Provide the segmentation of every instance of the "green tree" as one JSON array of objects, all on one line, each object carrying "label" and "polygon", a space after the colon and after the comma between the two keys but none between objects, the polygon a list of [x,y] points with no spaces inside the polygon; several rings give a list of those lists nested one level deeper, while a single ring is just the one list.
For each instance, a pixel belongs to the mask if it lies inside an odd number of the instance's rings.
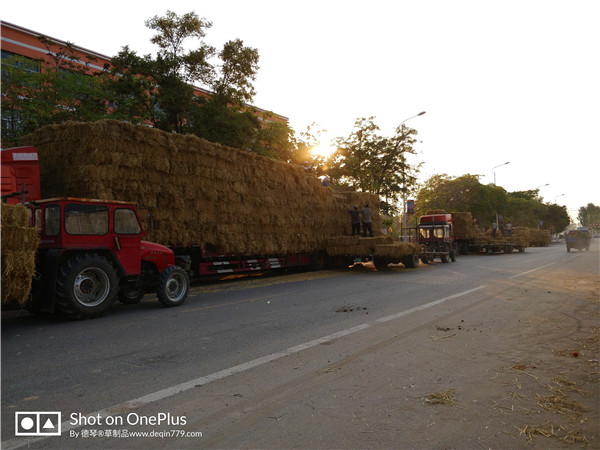
[{"label": "green tree", "polygon": [[444,174],[433,176],[425,182],[417,194],[416,209],[418,214],[424,214],[429,211],[440,210],[451,212],[469,212],[482,224],[491,224],[495,219],[497,213],[503,215],[505,211],[502,199],[505,194],[504,189],[493,185],[483,186],[479,181],[479,176],[468,174],[454,178]]},{"label": "green tree", "polygon": [[222,98],[213,96],[213,97],[197,99],[201,105],[190,113],[190,122],[188,127],[191,132],[210,141],[245,150],[255,151],[260,127],[259,118],[250,110],[243,111],[229,107]]},{"label": "green tree", "polygon": [[82,61],[77,57],[72,44],[68,43],[50,51],[50,42],[44,38],[40,38],[41,45],[47,46],[49,60],[31,60],[17,56],[3,59],[2,64],[2,114],[3,118],[2,135],[4,142],[16,143],[20,136],[27,134],[44,125],[59,123],[70,120],[85,121],[98,120],[107,117],[108,101],[110,90],[103,78],[96,75],[90,75],[89,65],[94,59]]},{"label": "green tree", "polygon": [[125,120],[132,123],[144,123],[151,120],[154,114],[153,106],[156,101],[155,93],[157,89],[156,83],[150,75],[152,62],[150,56],[140,57],[126,45],[118,54],[111,59],[110,67],[105,69],[103,76],[110,94],[110,112],[111,118],[118,120]]},{"label": "green tree", "polygon": [[543,229],[549,229],[554,232],[559,233],[565,230],[570,224],[570,218],[567,211],[566,206],[560,206],[556,204],[547,204],[541,218],[543,222]]},{"label": "green tree", "polygon": [[[147,27],[158,32],[152,37],[151,42],[157,45],[159,49],[155,60],[146,67],[147,72],[141,74],[153,77],[158,87],[155,104],[156,112],[153,118],[154,126],[167,131],[182,132],[187,121],[190,113],[196,106],[192,83],[199,82],[210,83],[213,78],[213,68],[208,59],[214,55],[215,51],[213,47],[208,45],[202,41],[206,34],[206,30],[211,27],[212,23],[200,18],[193,12],[179,16],[171,11],[167,11],[163,17],[155,16],[145,22]],[[196,38],[196,49],[188,50],[184,47],[185,41]]]},{"label": "green tree", "polygon": [[[268,121],[263,125],[259,127],[257,146],[255,150],[257,153],[283,161],[288,162],[292,162],[296,148],[294,144],[294,132],[287,122],[275,121]],[[268,120],[272,113],[265,113],[262,120]]]},{"label": "green tree", "polygon": [[[160,64],[157,74],[164,78],[176,78],[188,83],[200,82],[209,83],[213,77],[213,67],[208,61],[215,53],[215,49],[201,40],[206,36],[206,30],[212,27],[212,23],[203,18],[199,18],[196,13],[192,12],[179,16],[170,10],[163,17],[155,16],[145,22],[145,26],[157,32],[150,41],[158,46],[157,60]],[[184,42],[190,39],[198,39],[197,48],[190,50],[185,49]]]},{"label": "green tree", "polygon": [[537,191],[531,191],[507,193],[503,188],[493,184],[483,185],[479,182],[479,176],[469,174],[458,177],[451,177],[444,174],[433,176],[423,184],[417,195],[416,209],[418,216],[433,210],[442,210],[448,212],[470,212],[481,226],[488,227],[495,221],[497,216],[502,216],[504,224],[511,222],[513,226],[524,226],[537,229],[539,222],[543,221],[543,228],[559,232],[565,229],[569,223],[569,219],[566,209],[557,205],[547,205],[537,199]]},{"label": "green tree", "polygon": [[348,138],[338,138],[336,151],[327,162],[329,169],[329,176],[336,184],[350,186],[361,191],[378,194],[382,200],[382,209],[384,213],[390,215],[394,213],[401,194],[409,194],[414,188],[419,166],[411,166],[407,159],[408,155],[415,154],[413,146],[416,140],[417,131],[403,125],[396,128],[394,136],[390,137],[384,137],[379,134],[379,128],[374,122],[374,117],[358,119],[355,123],[355,128]]},{"label": "green tree", "polygon": [[252,83],[255,79],[258,71],[258,65],[259,57],[258,50],[250,47],[244,47],[242,40],[237,39],[225,43],[223,48],[219,55],[221,62],[217,76],[212,81],[211,85],[215,96],[221,97],[228,103],[235,106],[242,106],[247,102],[251,101],[255,93],[254,87]]},{"label": "green tree", "polygon": [[589,203],[585,206],[579,208],[577,218],[582,226],[588,226],[592,224],[600,223],[600,207],[592,203]]}]

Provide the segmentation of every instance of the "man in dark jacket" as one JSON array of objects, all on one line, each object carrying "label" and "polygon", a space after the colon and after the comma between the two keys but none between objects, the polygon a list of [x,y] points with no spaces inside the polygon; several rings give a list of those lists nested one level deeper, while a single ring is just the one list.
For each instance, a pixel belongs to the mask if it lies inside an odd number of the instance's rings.
[{"label": "man in dark jacket", "polygon": [[356,235],[355,234],[360,236],[360,218],[361,210],[358,209],[358,205],[354,205],[354,209],[348,209],[348,213],[350,214],[351,218],[352,232],[352,236]]}]

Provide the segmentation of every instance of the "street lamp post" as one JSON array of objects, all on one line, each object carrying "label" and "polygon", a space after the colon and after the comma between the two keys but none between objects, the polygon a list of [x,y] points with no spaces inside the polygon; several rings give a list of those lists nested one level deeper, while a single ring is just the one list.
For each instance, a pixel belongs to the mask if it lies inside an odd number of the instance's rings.
[{"label": "street lamp post", "polygon": [[[496,176],[495,169],[502,166],[509,164],[511,162],[506,162],[497,166],[493,167],[493,174],[494,184],[496,187]],[[496,210],[496,224],[497,228],[499,226],[498,219],[498,214]]]},{"label": "street lamp post", "polygon": [[[406,217],[407,211],[406,188],[406,178],[404,173],[403,175],[403,227],[401,241],[404,242],[406,241],[406,228],[407,224]],[[416,117],[424,115],[427,111],[423,111],[419,113],[404,120],[400,122],[399,127],[404,123],[409,120]]]},{"label": "street lamp post", "polygon": [[540,198],[539,191],[540,188],[544,187],[549,186],[549,183],[542,185],[535,188],[533,189],[536,191],[538,191],[537,194],[538,194],[537,196],[538,202]]},{"label": "street lamp post", "polygon": [[508,162],[504,163],[494,167],[493,169],[493,173],[494,185],[496,185],[496,178],[495,169],[502,166],[509,164],[511,162]]}]

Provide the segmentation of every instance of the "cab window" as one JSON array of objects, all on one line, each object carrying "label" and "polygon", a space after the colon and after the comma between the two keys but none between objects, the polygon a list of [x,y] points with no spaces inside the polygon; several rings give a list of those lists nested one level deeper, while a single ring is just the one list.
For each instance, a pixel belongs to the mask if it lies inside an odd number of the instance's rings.
[{"label": "cab window", "polygon": [[67,204],[65,207],[65,232],[72,235],[104,235],[108,233],[109,225],[109,218],[108,207],[101,205],[79,204]]},{"label": "cab window", "polygon": [[53,204],[47,206],[44,211],[44,233],[48,236],[52,236],[60,234],[60,206],[57,204]]},{"label": "cab window", "polygon": [[138,221],[137,216],[134,210],[130,209],[121,208],[114,211],[114,232],[117,234],[136,234],[136,235],[141,233],[141,227]]}]

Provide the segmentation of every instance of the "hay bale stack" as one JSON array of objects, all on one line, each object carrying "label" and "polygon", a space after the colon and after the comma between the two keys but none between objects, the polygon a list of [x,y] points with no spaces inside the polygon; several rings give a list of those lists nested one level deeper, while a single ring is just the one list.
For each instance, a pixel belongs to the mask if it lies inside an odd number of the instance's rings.
[{"label": "hay bale stack", "polygon": [[36,229],[28,226],[29,216],[27,208],[21,205],[12,205],[1,203],[1,244],[2,248],[1,257],[1,277],[2,291],[1,300],[2,304],[16,303],[22,306],[27,299],[31,288],[31,284],[35,269],[35,257],[39,242],[39,236]]},{"label": "hay bale stack", "polygon": [[[336,200],[331,189],[323,186],[316,176],[304,173],[303,167],[283,163],[248,152],[212,143],[194,136],[169,133],[147,127],[109,120],[91,123],[70,122],[41,128],[27,138],[24,143],[37,146],[40,157],[42,188],[45,197],[66,196],[132,201],[138,204],[142,216],[151,212],[154,226],[148,233],[149,240],[175,247],[203,246],[220,253],[257,254],[262,255],[323,249],[327,238],[343,234],[351,227],[346,205]],[[367,194],[353,193],[352,201],[358,204],[377,203]]]},{"label": "hay bale stack", "polygon": [[387,244],[380,244],[376,246],[374,256],[384,257],[395,258],[399,260],[403,257],[408,255],[412,255],[419,254],[421,250],[420,245],[413,243],[397,242],[399,243]]},{"label": "hay bale stack", "polygon": [[525,248],[529,247],[530,243],[530,232],[528,227],[513,227],[511,233],[511,237],[508,239],[518,247]]},{"label": "hay bale stack", "polygon": [[457,212],[452,214],[453,223],[454,229],[454,235],[461,239],[472,239],[478,236],[479,231],[473,222],[473,218],[471,212]]},{"label": "hay bale stack", "polygon": [[327,253],[331,256],[348,256],[346,255],[361,257],[365,257],[373,255],[375,253],[377,246],[387,244],[392,244],[394,239],[390,236],[366,237],[352,236],[339,236],[327,240]]},{"label": "hay bale stack", "polygon": [[549,230],[533,229],[529,229],[529,236],[530,236],[529,240],[531,246],[539,246],[541,247],[546,246],[551,243],[551,234]]}]

